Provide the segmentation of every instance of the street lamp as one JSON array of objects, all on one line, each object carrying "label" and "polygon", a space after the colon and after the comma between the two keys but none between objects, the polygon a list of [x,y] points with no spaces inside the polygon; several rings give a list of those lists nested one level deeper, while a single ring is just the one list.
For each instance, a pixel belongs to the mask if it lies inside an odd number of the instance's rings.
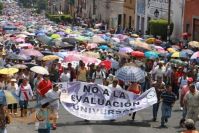
[{"label": "street lamp", "polygon": [[159,16],[159,11],[156,9],[154,13],[154,15],[157,19]]},{"label": "street lamp", "polygon": [[171,0],[168,0],[168,19],[167,32],[167,40],[169,43],[170,39],[171,25]]}]

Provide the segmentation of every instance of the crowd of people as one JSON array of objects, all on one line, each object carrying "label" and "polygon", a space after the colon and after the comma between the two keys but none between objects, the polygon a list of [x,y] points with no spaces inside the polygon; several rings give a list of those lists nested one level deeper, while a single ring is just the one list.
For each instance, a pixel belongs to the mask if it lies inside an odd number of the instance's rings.
[{"label": "crowd of people", "polygon": [[[196,58],[191,58],[198,49],[199,44],[184,44],[183,46],[175,45],[167,47],[163,47],[164,43],[160,40],[156,38],[147,38],[137,35],[129,33],[124,35],[120,35],[108,33],[104,33],[97,29],[86,31],[86,28],[65,26],[51,22],[43,16],[35,15],[29,10],[18,7],[17,3],[13,2],[4,6],[3,14],[0,24],[2,28],[0,39],[1,43],[0,47],[1,57],[0,63],[1,67],[0,72],[0,132],[6,133],[6,124],[10,124],[9,116],[16,117],[27,117],[30,106],[34,101],[35,105],[34,107],[39,106],[40,110],[36,115],[39,122],[38,128],[38,132],[50,132],[50,129],[56,129],[59,109],[59,98],[61,94],[60,87],[55,83],[62,82],[72,82],[77,81],[86,82],[90,82],[107,86],[111,88],[124,89],[138,95],[140,95],[151,87],[155,88],[157,95],[158,102],[154,104],[152,112],[153,116],[152,120],[155,121],[158,119],[158,112],[160,104],[162,113],[160,126],[163,128],[171,116],[172,108],[177,100],[181,101],[179,109],[182,110],[182,117],[180,121],[180,126],[185,127],[189,130],[195,130],[195,123],[197,122],[199,113],[199,76],[197,63],[198,63],[199,54],[195,54]],[[137,80],[126,80],[124,76],[128,77],[129,69],[135,69],[139,69],[139,74],[144,73],[144,76]],[[7,104],[5,97],[2,96],[5,89],[18,97],[19,101],[18,103]],[[120,77],[117,72],[127,66],[127,75]],[[126,47],[132,40],[135,45],[130,48],[122,49]],[[60,42],[60,38],[70,38],[67,43]],[[132,120],[136,120],[136,113],[132,113]],[[40,67],[45,69],[48,73],[42,73]],[[49,44],[45,44],[51,34],[51,38]],[[39,66],[36,71],[31,68]],[[18,106],[20,109],[20,113],[18,116]],[[150,41],[156,45],[150,45]],[[177,52],[179,56],[173,55]],[[83,35],[89,34],[84,38]],[[119,49],[115,46],[119,45]],[[45,59],[46,56],[50,58]]]}]

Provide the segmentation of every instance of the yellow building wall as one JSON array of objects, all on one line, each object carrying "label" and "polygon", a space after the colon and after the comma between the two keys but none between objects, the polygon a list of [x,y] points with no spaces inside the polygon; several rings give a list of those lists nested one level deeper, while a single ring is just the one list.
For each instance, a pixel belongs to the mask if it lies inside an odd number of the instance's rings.
[{"label": "yellow building wall", "polygon": [[[131,21],[131,28],[134,28],[135,16],[135,8],[136,0],[125,0],[124,2],[124,6],[123,19],[123,27],[128,28],[129,28],[130,21]],[[131,16],[131,20],[129,20],[130,18],[129,17]],[[127,17],[124,18],[125,15]]]}]

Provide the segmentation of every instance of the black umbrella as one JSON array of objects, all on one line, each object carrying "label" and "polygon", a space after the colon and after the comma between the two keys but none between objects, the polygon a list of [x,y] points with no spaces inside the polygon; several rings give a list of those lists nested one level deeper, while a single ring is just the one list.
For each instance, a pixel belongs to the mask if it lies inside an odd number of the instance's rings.
[{"label": "black umbrella", "polygon": [[77,39],[73,38],[63,38],[62,40],[63,42],[67,42],[67,43],[75,45],[78,41]]}]

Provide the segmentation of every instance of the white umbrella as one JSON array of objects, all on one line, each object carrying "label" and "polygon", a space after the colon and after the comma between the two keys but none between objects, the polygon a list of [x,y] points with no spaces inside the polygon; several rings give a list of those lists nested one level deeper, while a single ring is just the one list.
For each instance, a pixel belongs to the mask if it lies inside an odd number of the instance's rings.
[{"label": "white umbrella", "polygon": [[41,66],[35,66],[31,68],[30,69],[30,70],[38,74],[45,75],[49,75],[49,73],[47,69]]}]

